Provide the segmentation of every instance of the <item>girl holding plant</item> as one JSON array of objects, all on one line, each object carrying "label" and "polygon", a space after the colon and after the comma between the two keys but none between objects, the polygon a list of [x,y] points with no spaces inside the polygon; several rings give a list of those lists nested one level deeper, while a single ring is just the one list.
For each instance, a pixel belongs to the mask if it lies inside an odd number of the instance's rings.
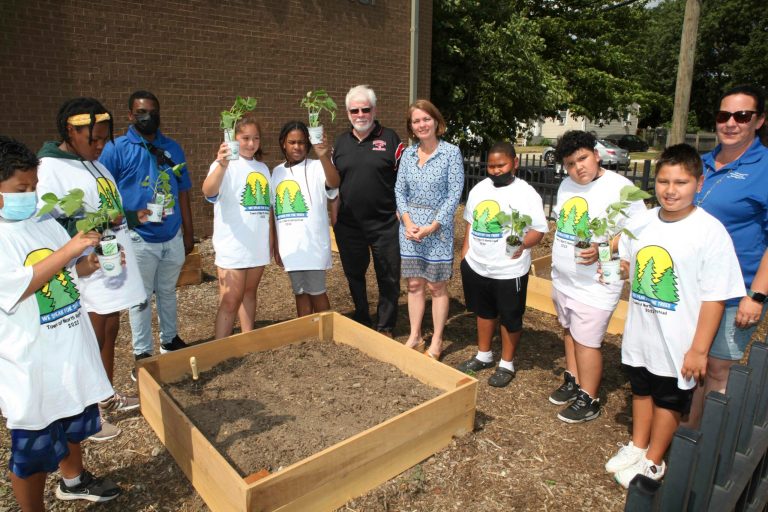
[{"label": "girl holding plant", "polygon": [[426,305],[426,291],[428,287],[432,298],[433,332],[429,349],[426,354],[436,360],[441,357],[444,327],[447,320],[449,303],[447,283],[452,274],[453,252],[453,217],[463,189],[464,175],[463,161],[459,148],[440,139],[446,128],[445,121],[438,110],[431,102],[422,99],[415,102],[409,107],[407,131],[416,144],[406,149],[402,155],[395,188],[396,203],[400,221],[399,241],[401,257],[401,274],[408,282],[408,305],[410,332],[406,346],[419,350],[423,349],[422,322]]},{"label": "girl holding plant", "polygon": [[[128,223],[122,205],[122,200],[111,173],[97,160],[107,141],[112,139],[112,116],[97,100],[90,98],[76,98],[63,103],[57,117],[57,126],[61,142],[45,142],[38,155],[41,159],[38,174],[39,182],[37,188],[38,198],[50,192],[60,197],[77,188],[84,191],[83,209],[88,213],[104,209],[119,210],[122,214],[106,227],[112,231],[123,251],[125,262],[123,272],[118,276],[108,277],[100,269],[89,276],[81,278],[81,301],[87,311],[99,344],[103,365],[111,383],[114,375],[114,345],[118,334],[120,311],[145,301],[146,297],[128,233]],[[130,410],[139,407],[138,398],[116,394],[99,405],[102,411]],[[103,422],[102,431],[91,438],[97,441],[107,440],[119,434],[120,430],[114,425]],[[60,210],[52,212],[67,227],[71,235],[76,234],[73,219],[65,218]],[[139,223],[139,216],[146,220],[146,211],[129,213],[132,222]]]},{"label": "girl holding plant", "polygon": [[[489,150],[487,168],[488,178],[480,182],[470,191],[464,212],[466,231],[462,251],[461,274],[467,308],[477,315],[477,337],[478,351],[476,356],[460,364],[458,370],[465,372],[477,372],[494,366],[491,344],[498,323],[502,347],[499,365],[489,379],[489,386],[506,387],[515,376],[513,360],[521,335],[527,295],[528,274],[531,264],[530,248],[537,245],[548,229],[540,195],[526,182],[515,177],[518,161],[513,145],[507,142],[498,142]],[[520,243],[509,247],[511,241]]]},{"label": "girl holding plant", "polygon": [[[339,173],[330,158],[330,151],[324,135],[322,143],[313,145],[309,141],[308,127],[302,122],[294,121],[285,124],[279,133],[279,144],[286,161],[273,169],[271,179],[271,190],[276,239],[274,255],[277,262],[288,272],[296,302],[297,315],[302,316],[331,309],[326,291],[326,270],[331,268],[330,234],[327,207],[328,198],[336,197],[340,179]],[[315,150],[319,160],[306,158],[311,147]]]},{"label": "girl holding plant", "polygon": [[247,112],[235,124],[235,139],[239,144],[239,159],[229,160],[232,153],[230,146],[226,141],[220,145],[217,155],[202,186],[202,190],[207,200],[214,204],[214,227],[212,240],[215,251],[220,294],[220,302],[215,321],[215,338],[222,338],[231,335],[236,315],[239,320],[242,332],[252,331],[257,304],[257,291],[265,266],[271,258],[270,222],[270,175],[268,167],[262,162],[263,152],[260,142],[262,130],[254,114]]}]

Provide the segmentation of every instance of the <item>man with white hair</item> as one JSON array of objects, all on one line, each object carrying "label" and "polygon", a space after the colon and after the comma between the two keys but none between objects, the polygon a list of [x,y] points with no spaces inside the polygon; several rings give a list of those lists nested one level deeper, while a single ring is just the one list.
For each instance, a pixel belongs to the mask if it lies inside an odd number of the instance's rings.
[{"label": "man with white hair", "polygon": [[[390,336],[395,326],[399,293],[400,263],[398,236],[398,223],[394,190],[400,156],[404,148],[399,137],[393,130],[383,127],[376,120],[376,95],[368,85],[359,85],[349,90],[345,102],[351,129],[337,137],[333,152],[333,162],[342,177],[339,191],[340,201],[334,231],[343,268],[355,306],[354,320]],[[379,291],[376,325],[371,321],[365,277],[372,255]]]}]

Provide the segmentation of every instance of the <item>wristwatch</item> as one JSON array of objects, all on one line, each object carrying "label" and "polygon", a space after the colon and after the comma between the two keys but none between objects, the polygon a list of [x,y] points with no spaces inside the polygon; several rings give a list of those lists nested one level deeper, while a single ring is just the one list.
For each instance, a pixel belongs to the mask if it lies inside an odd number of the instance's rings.
[{"label": "wristwatch", "polygon": [[761,304],[765,303],[768,298],[764,293],[757,292],[751,289],[747,292],[747,296],[749,297],[756,302],[761,303]]}]

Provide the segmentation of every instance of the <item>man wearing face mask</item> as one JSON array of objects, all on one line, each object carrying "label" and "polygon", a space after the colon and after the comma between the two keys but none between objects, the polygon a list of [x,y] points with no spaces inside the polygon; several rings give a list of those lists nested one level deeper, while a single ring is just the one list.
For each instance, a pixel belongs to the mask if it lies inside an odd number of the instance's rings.
[{"label": "man wearing face mask", "polygon": [[134,355],[137,360],[153,354],[150,299],[155,292],[160,329],[160,352],[166,352],[186,347],[177,333],[176,283],[186,255],[193,249],[193,229],[189,193],[191,182],[185,167],[177,177],[169,168],[187,161],[179,143],[160,132],[160,108],[158,98],[150,92],[141,90],[133,93],[128,100],[130,126],[126,134],[107,144],[99,159],[111,172],[115,179],[127,210],[144,210],[153,199],[152,186],[161,170],[166,170],[170,176],[171,193],[175,204],[170,205],[168,197],[162,222],[149,222],[135,227],[130,233],[148,300],[147,302],[130,308],[130,318]]}]

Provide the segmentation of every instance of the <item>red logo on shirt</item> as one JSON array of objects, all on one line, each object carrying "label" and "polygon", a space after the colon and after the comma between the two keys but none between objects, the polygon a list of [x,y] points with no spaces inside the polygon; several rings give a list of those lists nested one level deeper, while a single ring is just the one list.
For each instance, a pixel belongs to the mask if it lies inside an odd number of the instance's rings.
[{"label": "red logo on shirt", "polygon": [[374,140],[372,143],[372,150],[377,151],[386,151],[386,141],[382,140]]}]

